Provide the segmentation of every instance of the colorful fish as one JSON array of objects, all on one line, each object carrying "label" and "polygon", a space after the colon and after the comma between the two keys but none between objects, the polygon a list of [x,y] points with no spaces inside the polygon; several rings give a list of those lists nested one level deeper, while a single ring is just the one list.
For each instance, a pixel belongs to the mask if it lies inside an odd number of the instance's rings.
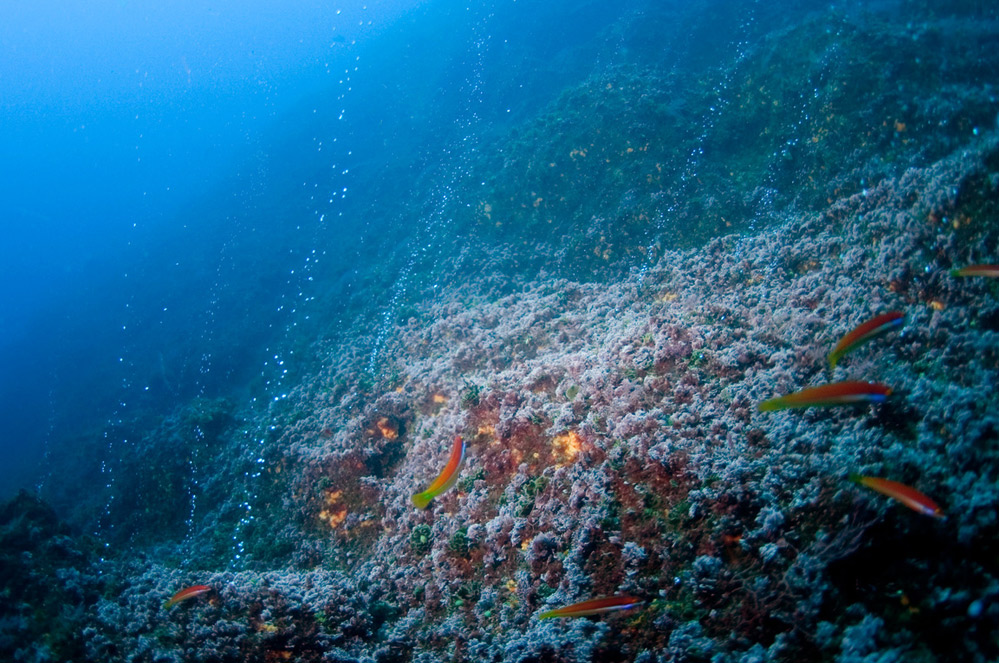
[{"label": "colorful fish", "polygon": [[841,338],[828,357],[830,368],[835,368],[839,360],[842,356],[875,337],[902,325],[904,321],[904,313],[897,311],[890,311],[876,316],[859,325]]},{"label": "colorful fish", "polygon": [[455,437],[454,443],[449,461],[441,473],[425,491],[413,495],[412,502],[418,509],[425,509],[432,499],[447,491],[456,483],[465,458],[466,446],[461,435]]},{"label": "colorful fish", "polygon": [[616,611],[620,611],[632,609],[641,605],[645,602],[628,594],[607,597],[595,598],[572,604],[556,609],[546,611],[538,615],[538,619],[579,617],[598,615]]},{"label": "colorful fish", "polygon": [[183,589],[174,594],[164,605],[164,609],[168,609],[180,602],[198,596],[207,592],[211,591],[212,587],[205,585],[195,585]]},{"label": "colorful fish", "polygon": [[950,274],[955,277],[984,277],[999,278],[999,264],[974,264],[962,268],[958,268],[950,270]]},{"label": "colorful fish", "polygon": [[891,388],[879,383],[871,383],[859,381],[845,381],[808,388],[786,395],[761,402],[758,406],[759,411],[767,411],[818,406],[830,406],[884,402],[892,392]]},{"label": "colorful fish", "polygon": [[933,500],[914,488],[898,482],[881,478],[867,476],[851,473],[848,478],[854,482],[876,491],[898,501],[907,507],[919,513],[942,520],[946,518],[940,506],[936,504]]}]

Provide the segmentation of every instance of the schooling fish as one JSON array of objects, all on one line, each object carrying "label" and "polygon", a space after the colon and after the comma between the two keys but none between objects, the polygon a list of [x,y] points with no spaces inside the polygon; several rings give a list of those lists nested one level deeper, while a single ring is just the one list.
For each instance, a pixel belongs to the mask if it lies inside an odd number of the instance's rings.
[{"label": "schooling fish", "polygon": [[845,381],[817,386],[761,402],[758,406],[759,411],[767,411],[818,406],[829,406],[884,402],[892,392],[891,388],[879,383],[871,383],[859,381]]},{"label": "schooling fish", "polygon": [[999,278],[999,265],[995,264],[974,264],[961,268],[949,270],[951,275],[957,277],[984,277]]},{"label": "schooling fish", "polygon": [[441,473],[425,491],[413,495],[412,502],[418,509],[425,509],[429,504],[431,500],[445,492],[453,486],[457,480],[464,461],[466,448],[463,438],[459,435],[455,437],[454,443],[449,461]]},{"label": "schooling fish", "polygon": [[197,596],[205,593],[211,591],[211,587],[206,585],[195,585],[183,589],[174,594],[164,605],[164,609],[168,609],[180,602]]},{"label": "schooling fish", "polygon": [[902,325],[904,321],[904,313],[897,311],[893,311],[875,316],[855,328],[841,338],[828,357],[830,368],[835,368],[839,360],[842,356],[875,337]]},{"label": "schooling fish", "polygon": [[538,615],[538,619],[579,617],[597,615],[636,608],[644,603],[642,600],[628,595],[618,595],[616,596],[596,598],[572,604],[556,609],[546,611]]},{"label": "schooling fish", "polygon": [[945,516],[940,506],[936,504],[933,500],[914,488],[898,482],[881,478],[867,476],[851,473],[849,479],[858,484],[869,488],[898,501],[907,507],[922,514],[943,520]]}]

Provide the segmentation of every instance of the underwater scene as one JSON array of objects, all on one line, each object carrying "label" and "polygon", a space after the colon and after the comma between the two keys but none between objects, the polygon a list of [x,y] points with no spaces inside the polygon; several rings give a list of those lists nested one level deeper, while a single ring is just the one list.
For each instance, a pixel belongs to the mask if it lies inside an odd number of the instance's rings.
[{"label": "underwater scene", "polygon": [[997,662],[999,654],[999,4],[973,1],[532,0],[239,3],[184,0],[170,9],[95,0],[101,11],[43,1],[80,17],[57,30],[46,16],[9,8],[0,30],[4,221],[2,367],[0,530],[0,660],[25,661],[428,663],[437,661],[515,663]]}]

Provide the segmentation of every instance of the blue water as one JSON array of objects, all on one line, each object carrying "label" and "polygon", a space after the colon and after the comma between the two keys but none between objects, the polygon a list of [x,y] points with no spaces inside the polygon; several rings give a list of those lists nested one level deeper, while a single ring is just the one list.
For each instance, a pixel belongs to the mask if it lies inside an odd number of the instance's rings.
[{"label": "blue water", "polygon": [[[314,117],[314,109],[301,105],[310,95],[327,121],[349,86],[340,82],[356,65],[357,51],[419,2],[290,3],[185,1],[161,7],[150,2],[99,1],[4,3],[0,10],[0,195],[4,202],[0,262],[0,347],[3,492],[32,484],[49,437],[94,433],[128,400],[131,387],[143,388],[159,372],[158,404],[167,409],[174,397],[210,387],[211,379],[197,379],[207,334],[229,327],[230,321],[204,321],[224,299],[231,280],[243,280],[259,258],[238,253],[243,224],[289,224],[292,218],[244,220],[254,215],[250,198],[271,187],[264,169],[295,172],[295,161],[316,161],[314,144],[296,145],[305,155],[267,153],[280,150],[284,132]],[[225,340],[234,360],[260,339],[243,334]],[[257,292],[270,309],[276,292]]]}]

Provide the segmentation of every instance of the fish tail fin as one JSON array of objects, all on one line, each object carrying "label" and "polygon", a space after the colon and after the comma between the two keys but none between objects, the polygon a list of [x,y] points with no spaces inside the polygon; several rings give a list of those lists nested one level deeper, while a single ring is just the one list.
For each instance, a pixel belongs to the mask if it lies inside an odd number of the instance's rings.
[{"label": "fish tail fin", "polygon": [[758,404],[758,411],[763,412],[773,411],[781,409],[783,405],[781,398],[776,398],[774,399],[767,400]]},{"label": "fish tail fin", "polygon": [[427,495],[426,492],[423,492],[412,495],[412,503],[419,509],[426,509],[432,499],[432,496]]},{"label": "fish tail fin", "polygon": [[862,484],[863,476],[858,473],[852,472],[848,474],[848,479],[852,482],[859,484]]}]

